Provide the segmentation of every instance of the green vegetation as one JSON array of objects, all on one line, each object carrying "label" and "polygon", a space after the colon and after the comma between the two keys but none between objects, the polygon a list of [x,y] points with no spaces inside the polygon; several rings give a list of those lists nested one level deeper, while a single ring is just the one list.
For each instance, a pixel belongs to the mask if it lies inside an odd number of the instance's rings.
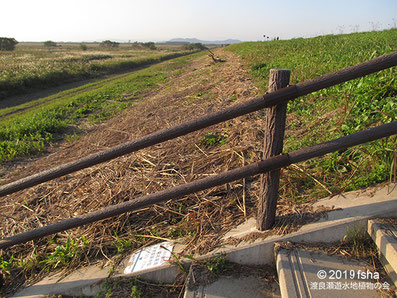
[{"label": "green vegetation", "polygon": [[377,256],[377,248],[370,236],[364,229],[364,231],[357,228],[347,229],[347,233],[342,241],[342,245],[345,245],[349,247],[349,253],[357,259],[362,258],[368,256]]},{"label": "green vegetation", "polygon": [[137,49],[144,49],[146,48],[152,50],[156,50],[157,48],[154,42],[148,42],[142,43],[144,42],[135,42],[132,44],[132,48]]},{"label": "green vegetation", "polygon": [[[47,145],[59,139],[61,133],[65,133],[69,126],[84,121],[89,121],[93,123],[98,123],[109,118],[138,100],[143,92],[165,81],[172,72],[179,69],[193,57],[187,56],[175,60],[169,63],[156,65],[144,70],[139,71],[116,80],[112,79],[104,80],[101,84],[95,83],[86,85],[73,90],[66,91],[51,97],[39,100],[45,103],[40,106],[7,118],[0,120],[0,161],[12,160],[18,157],[44,152]],[[94,88],[90,89],[91,84]]]},{"label": "green vegetation", "polygon": [[192,43],[188,44],[185,44],[184,47],[186,50],[196,50],[194,49],[202,50],[209,49],[206,46],[200,43]]},{"label": "green vegetation", "polygon": [[143,45],[151,50],[156,50],[156,47],[154,42],[146,42],[148,43],[144,43]]},{"label": "green vegetation", "polygon": [[208,270],[212,273],[217,276],[220,275],[230,269],[230,264],[227,262],[225,254],[220,254],[207,261],[205,264]]},{"label": "green vegetation", "polygon": [[[9,279],[15,272],[20,272],[27,276],[45,270],[50,270],[68,267],[69,266],[75,266],[81,263],[81,262],[86,255],[88,248],[88,241],[83,235],[80,239],[73,240],[69,238],[58,242],[55,237],[47,241],[48,250],[53,251],[50,253],[38,253],[34,251],[26,257],[10,255],[5,252],[0,252],[0,273],[5,279]],[[52,245],[56,247],[53,249],[49,249]]]},{"label": "green vegetation", "polygon": [[159,284],[146,281],[142,280],[138,278],[130,277],[132,278],[110,278],[106,279],[104,283],[102,283],[99,293],[95,296],[96,298],[119,297],[139,298],[142,297],[178,297],[180,294],[183,286],[179,284]]},{"label": "green vegetation", "polygon": [[[88,246],[88,242],[83,235],[81,239],[75,240],[67,239],[65,244],[58,244],[53,252],[45,257],[44,260],[40,261],[40,264],[43,264],[44,268],[49,270],[61,267],[69,266],[73,264],[79,264],[82,256],[86,247]],[[48,243],[53,244],[57,244],[53,239]]]},{"label": "green vegetation", "polygon": [[227,133],[221,132],[213,132],[215,133],[210,133],[206,134],[200,142],[200,144],[206,148],[212,147],[215,146],[219,146],[227,143]]},{"label": "green vegetation", "polygon": [[57,44],[51,41],[46,41],[43,46],[35,44],[21,44],[12,52],[0,52],[0,100],[8,97],[12,95],[27,93],[33,89],[44,89],[49,87],[58,86],[70,82],[102,76],[107,74],[120,72],[178,57],[189,52],[180,47],[172,47],[157,49],[154,45],[149,43],[144,47],[138,49],[134,49],[126,45],[115,46],[114,42],[106,41],[100,44],[91,45],[83,44]]},{"label": "green vegetation", "polygon": [[88,47],[86,44],[82,43],[79,43],[81,44],[79,45],[81,50],[84,51],[85,51],[89,48]]},{"label": "green vegetation", "polygon": [[118,42],[114,42],[109,40],[106,40],[102,42],[101,41],[100,46],[110,48],[115,48],[119,47],[119,43]]},{"label": "green vegetation", "polygon": [[57,43],[53,41],[49,40],[47,41],[46,41],[42,44],[46,47],[57,47]]},{"label": "green vegetation", "polygon": [[[397,118],[397,85],[395,69],[391,68],[368,76],[310,94],[288,103],[288,115],[285,148],[286,152],[312,145],[359,131],[372,126],[389,122]],[[240,55],[245,59],[258,86],[264,93],[267,89],[269,69],[274,68],[282,68],[291,69],[291,85],[307,80],[395,51],[397,42],[397,28],[386,31],[324,36],[308,39],[301,38],[283,41],[253,42],[232,45],[226,48]],[[331,192],[345,191],[359,188],[390,179],[395,166],[394,161],[397,145],[396,136],[385,140],[381,140],[329,154],[322,158],[310,160],[299,166],[299,171],[291,166],[284,174],[284,186],[282,196],[288,197],[298,189],[300,194],[296,199],[302,199],[325,196]]]}]

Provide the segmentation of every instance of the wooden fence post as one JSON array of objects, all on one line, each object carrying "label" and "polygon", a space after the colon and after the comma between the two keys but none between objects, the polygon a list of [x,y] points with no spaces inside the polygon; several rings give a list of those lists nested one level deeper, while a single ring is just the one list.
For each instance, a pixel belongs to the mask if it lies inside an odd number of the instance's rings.
[{"label": "wooden fence post", "polygon": [[[258,230],[262,231],[270,228],[274,225],[275,219],[279,185],[280,169],[261,175],[261,185],[257,216],[257,221],[256,225]],[[264,132],[265,133],[263,155],[262,159],[266,159],[272,156],[282,153],[285,127],[287,104],[281,104],[267,108],[266,112]],[[288,86],[290,78],[290,70],[284,69],[271,69],[270,71],[268,92],[272,92],[285,87]]]}]

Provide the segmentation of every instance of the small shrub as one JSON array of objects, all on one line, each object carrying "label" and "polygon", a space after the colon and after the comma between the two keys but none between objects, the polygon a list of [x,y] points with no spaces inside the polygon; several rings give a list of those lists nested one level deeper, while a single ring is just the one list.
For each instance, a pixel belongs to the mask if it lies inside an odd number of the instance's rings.
[{"label": "small shrub", "polygon": [[207,47],[201,43],[189,43],[191,44],[186,44],[184,45],[184,49],[189,50],[203,50],[207,49]]},{"label": "small shrub", "polygon": [[102,47],[111,48],[115,48],[119,47],[119,43],[118,42],[114,42],[109,40],[106,40],[100,43],[101,48]]},{"label": "small shrub", "polygon": [[156,50],[156,47],[154,42],[146,42],[148,43],[144,43],[143,45],[151,50]]},{"label": "small shrub", "polygon": [[81,43],[80,45],[80,49],[83,51],[86,51],[88,48],[89,47],[85,44]]},{"label": "small shrub", "polygon": [[45,47],[57,47],[57,46],[56,42],[49,40],[47,41],[46,41],[43,43]]}]

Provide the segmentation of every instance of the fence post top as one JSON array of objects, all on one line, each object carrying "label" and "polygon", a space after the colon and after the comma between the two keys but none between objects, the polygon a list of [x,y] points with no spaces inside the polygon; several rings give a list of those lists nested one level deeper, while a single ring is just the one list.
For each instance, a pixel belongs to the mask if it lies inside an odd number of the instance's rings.
[{"label": "fence post top", "polygon": [[269,70],[271,71],[269,72],[291,72],[291,70],[289,69],[284,69],[274,68]]}]

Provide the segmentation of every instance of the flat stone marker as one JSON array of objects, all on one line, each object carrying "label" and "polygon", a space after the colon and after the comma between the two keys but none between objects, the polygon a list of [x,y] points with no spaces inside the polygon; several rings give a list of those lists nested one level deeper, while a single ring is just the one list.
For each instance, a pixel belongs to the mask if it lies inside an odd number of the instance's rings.
[{"label": "flat stone marker", "polygon": [[173,242],[164,242],[147,247],[141,249],[137,252],[132,255],[129,261],[127,266],[124,271],[124,274],[128,274],[137,272],[158,267],[166,263],[170,259],[173,248]]},{"label": "flat stone marker", "polygon": [[298,249],[287,250],[282,248],[277,255],[277,270],[279,278],[280,289],[282,297],[358,297],[362,298],[369,297],[382,297],[381,293],[376,290],[386,290],[390,288],[391,284],[378,282],[379,272],[370,272],[366,266],[367,264],[345,259],[337,256],[329,256],[324,253]]}]

